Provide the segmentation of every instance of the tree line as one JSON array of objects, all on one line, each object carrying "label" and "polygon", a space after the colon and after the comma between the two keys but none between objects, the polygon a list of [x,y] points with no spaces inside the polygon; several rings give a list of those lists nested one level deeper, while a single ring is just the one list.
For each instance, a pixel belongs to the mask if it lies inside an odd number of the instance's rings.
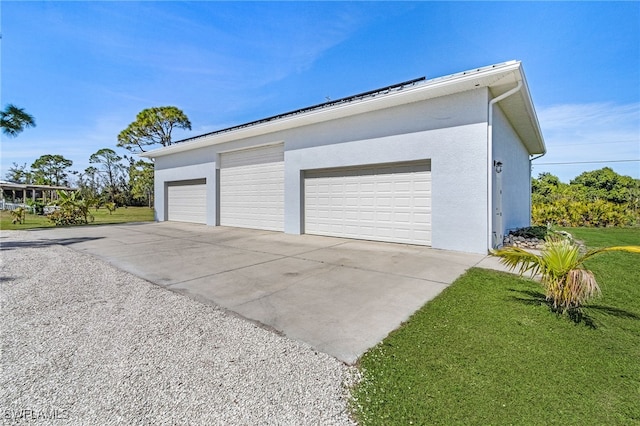
[{"label": "tree line", "polygon": [[91,165],[82,171],[71,170],[73,161],[58,154],[45,154],[38,158],[28,167],[26,163],[20,165],[14,162],[6,174],[6,179],[14,183],[72,187],[77,188],[80,196],[105,203],[110,202],[120,206],[152,206],[153,198],[153,163],[137,160],[132,156],[120,156],[113,150],[109,148],[102,148],[90,156],[89,161]]},{"label": "tree line", "polygon": [[[14,162],[6,175],[6,179],[14,183],[58,186],[77,186],[79,199],[91,200],[96,205],[111,203],[117,206],[153,205],[154,175],[154,163],[141,160],[136,160],[134,156],[120,155],[110,148],[101,148],[89,157],[90,166],[83,171],[70,170],[74,162],[58,154],[45,154],[38,158],[27,168],[27,163],[20,165]],[[117,138],[117,145],[135,154],[155,145],[168,146],[172,144],[171,135],[174,128],[191,129],[191,124],[184,112],[173,106],[147,108],[137,114],[136,119],[127,128],[120,132]],[[15,137],[26,128],[35,126],[35,119],[22,109],[10,104],[0,114],[2,130],[8,136]]]},{"label": "tree line", "polygon": [[549,173],[541,173],[538,178],[532,178],[532,220],[535,225],[584,226],[604,227],[609,226],[635,226],[640,225],[640,180],[618,174],[608,167],[597,170],[584,172],[572,180],[568,184],[561,182],[559,178]]}]

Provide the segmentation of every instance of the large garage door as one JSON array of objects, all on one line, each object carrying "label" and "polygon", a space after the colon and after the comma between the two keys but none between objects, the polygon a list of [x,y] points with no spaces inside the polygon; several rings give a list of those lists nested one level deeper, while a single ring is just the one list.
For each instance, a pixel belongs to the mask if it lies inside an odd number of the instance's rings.
[{"label": "large garage door", "polygon": [[430,162],[425,162],[354,168],[347,168],[305,172],[305,232],[311,234],[426,245],[431,245],[431,181]]},{"label": "large garage door", "polygon": [[284,230],[284,158],[283,145],[276,145],[225,153],[221,155],[220,182],[220,225],[229,226],[280,231]]},{"label": "large garage door", "polygon": [[167,184],[167,215],[169,221],[175,221],[199,223],[206,224],[206,182],[203,178],[198,180],[171,182]]}]

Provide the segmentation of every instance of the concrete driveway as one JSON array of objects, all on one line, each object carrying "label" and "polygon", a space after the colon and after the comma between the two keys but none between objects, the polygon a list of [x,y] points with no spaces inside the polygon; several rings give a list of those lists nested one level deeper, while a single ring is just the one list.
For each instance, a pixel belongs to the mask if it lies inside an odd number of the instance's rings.
[{"label": "concrete driveway", "polygon": [[307,235],[290,235],[274,232],[181,223],[163,222],[51,229],[30,231],[34,238],[25,244],[63,244],[75,250],[88,253],[158,285],[222,307],[272,328],[293,339],[304,342],[349,364],[353,363],[369,348],[375,345],[423,305],[437,295],[466,270],[472,266],[497,267],[495,260],[482,255],[436,250],[423,247]]}]

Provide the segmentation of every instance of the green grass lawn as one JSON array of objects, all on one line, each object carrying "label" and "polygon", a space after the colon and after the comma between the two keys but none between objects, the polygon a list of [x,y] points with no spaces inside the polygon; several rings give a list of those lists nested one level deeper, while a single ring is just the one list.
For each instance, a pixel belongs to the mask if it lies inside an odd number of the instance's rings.
[{"label": "green grass lawn", "polygon": [[[154,221],[153,209],[146,207],[120,207],[110,215],[106,208],[101,208],[97,211],[91,208],[91,213],[95,219],[90,225],[123,223],[130,222]],[[55,224],[43,216],[27,214],[24,224],[12,224],[12,217],[9,211],[0,211],[0,229],[7,230],[21,230],[35,228],[55,227]]]},{"label": "green grass lawn", "polygon": [[[380,344],[364,355],[359,364],[364,380],[353,390],[355,415],[361,425],[429,425],[433,424],[508,425],[552,424],[575,425],[619,425],[640,424],[640,256],[627,253],[608,253],[589,261],[587,266],[594,271],[604,295],[585,308],[583,321],[577,323],[551,313],[546,305],[538,283],[506,274],[473,268],[435,299],[427,304]],[[570,229],[572,233],[591,247],[618,245],[640,245],[640,228],[630,229]]]}]

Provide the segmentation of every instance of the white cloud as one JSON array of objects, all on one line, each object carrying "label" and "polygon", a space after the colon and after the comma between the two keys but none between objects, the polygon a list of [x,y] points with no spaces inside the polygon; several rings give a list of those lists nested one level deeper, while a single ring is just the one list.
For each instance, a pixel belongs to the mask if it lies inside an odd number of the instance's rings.
[{"label": "white cloud", "polygon": [[[207,24],[184,10],[182,16],[170,12],[182,11],[180,6],[167,10],[141,3],[132,10],[128,7],[121,10],[98,3],[92,8],[111,17],[107,22],[118,22],[118,27],[91,26],[88,22],[79,29],[77,23],[73,28],[73,36],[90,40],[95,50],[110,61],[145,68],[149,74],[172,81],[194,78],[201,80],[202,85],[227,90],[257,88],[307,69],[328,50],[342,42],[364,25],[368,18],[360,12],[365,6],[346,4],[336,4],[329,8],[312,4],[283,3],[279,4],[226,4],[222,7],[212,3],[195,4],[191,7],[210,17]],[[127,33],[119,30],[133,18],[126,13],[145,16],[144,23],[128,28]],[[236,9],[236,13],[229,13],[229,9]],[[150,31],[151,27],[162,30]]]},{"label": "white cloud", "polygon": [[[534,163],[534,175],[543,172],[553,173],[566,182],[583,171],[598,169],[604,167],[611,167],[619,173],[640,179],[640,162],[617,162],[621,160],[640,160],[640,103],[621,104],[609,103],[588,103],[586,104],[575,104],[555,105],[539,109],[538,116],[547,147],[547,154]],[[567,163],[565,164],[546,164],[548,163]],[[605,163],[596,162],[609,161]]]}]

